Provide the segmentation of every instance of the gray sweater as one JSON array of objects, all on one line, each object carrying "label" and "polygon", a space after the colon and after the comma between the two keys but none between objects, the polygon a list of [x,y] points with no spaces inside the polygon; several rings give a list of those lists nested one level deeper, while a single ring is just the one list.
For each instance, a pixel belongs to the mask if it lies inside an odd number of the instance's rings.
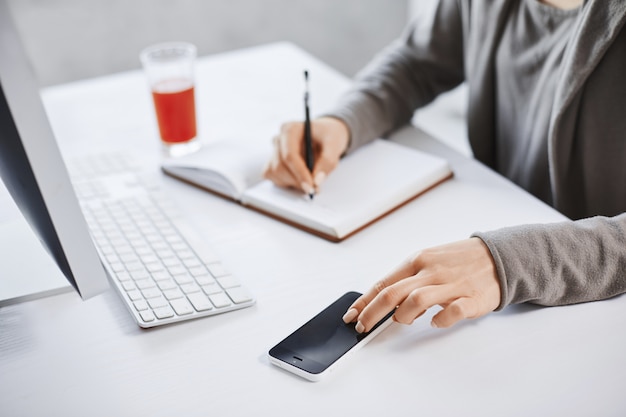
[{"label": "gray sweater", "polygon": [[[538,195],[573,220],[564,223],[528,225],[474,233],[486,243],[495,260],[502,291],[500,310],[510,303],[531,302],[544,305],[559,305],[603,299],[626,292],[626,212],[626,169],[626,0],[587,0],[568,35],[569,39],[560,58],[560,75],[555,83],[551,109],[546,115],[545,150],[534,155],[548,162],[543,174],[547,196]],[[437,95],[465,81],[469,85],[468,133],[474,156],[480,161],[504,175],[510,174],[511,152],[501,152],[519,144],[501,134],[496,86],[498,79],[496,56],[507,25],[522,1],[537,0],[440,0],[420,2],[417,17],[401,38],[381,53],[357,76],[353,88],[345,95],[332,114],[346,121],[351,131],[351,150],[377,137],[385,136],[398,127],[409,122],[416,109],[431,102]],[[527,175],[537,177],[533,171],[534,161],[525,161]],[[510,178],[524,186],[518,178]]]}]

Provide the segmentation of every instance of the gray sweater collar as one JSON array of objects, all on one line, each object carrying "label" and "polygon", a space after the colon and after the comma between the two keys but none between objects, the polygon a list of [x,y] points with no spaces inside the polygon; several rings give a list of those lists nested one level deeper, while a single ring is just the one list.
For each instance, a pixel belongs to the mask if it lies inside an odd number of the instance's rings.
[{"label": "gray sweater collar", "polygon": [[581,19],[582,24],[575,29],[571,43],[567,49],[563,62],[563,68],[567,69],[557,89],[555,99],[554,108],[563,110],[568,105],[598,64],[609,47],[620,32],[626,21],[626,0],[587,0],[583,7]]}]

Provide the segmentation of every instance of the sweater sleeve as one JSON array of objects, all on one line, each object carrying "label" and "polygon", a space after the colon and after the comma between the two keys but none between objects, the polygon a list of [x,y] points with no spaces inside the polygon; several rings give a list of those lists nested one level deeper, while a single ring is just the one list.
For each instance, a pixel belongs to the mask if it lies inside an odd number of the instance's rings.
[{"label": "sweater sleeve", "polygon": [[327,115],[341,119],[346,122],[351,132],[350,145],[351,150],[374,139],[389,134],[392,130],[409,122],[416,108],[423,106],[434,100],[438,94],[451,89],[464,81],[462,16],[457,0],[424,0],[419,2],[416,19],[408,26],[402,37],[382,51],[363,70],[358,73],[351,88]]},{"label": "sweater sleeve", "polygon": [[626,292],[626,213],[611,218],[599,216],[581,220],[561,223],[527,225],[508,228],[487,232],[479,232],[472,235],[482,239],[488,247],[494,259],[501,286],[501,302],[498,311],[510,304],[528,302],[548,306],[562,305],[606,299]]}]

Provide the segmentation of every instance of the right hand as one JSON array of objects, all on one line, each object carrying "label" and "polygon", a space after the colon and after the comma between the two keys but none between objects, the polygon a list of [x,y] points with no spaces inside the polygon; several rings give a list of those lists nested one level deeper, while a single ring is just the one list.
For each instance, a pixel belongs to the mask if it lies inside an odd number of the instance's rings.
[{"label": "right hand", "polygon": [[311,121],[311,131],[315,162],[313,172],[308,171],[304,158],[304,122],[289,122],[282,125],[279,134],[274,137],[274,152],[272,158],[265,168],[263,176],[272,181],[278,186],[299,189],[307,194],[311,194],[317,191],[324,180],[337,166],[341,157],[348,147],[350,134],[347,125],[339,119],[328,117],[323,117]]},{"label": "right hand", "polygon": [[475,237],[423,250],[403,263],[354,302],[342,319],[347,323],[357,322],[355,328],[359,333],[370,331],[375,324],[389,312],[395,309],[393,318],[397,323],[410,324],[433,306],[439,305],[443,308],[432,319],[431,326],[441,328],[450,327],[462,319],[477,318],[495,310],[501,303],[501,288],[494,260],[488,248],[481,239]]}]

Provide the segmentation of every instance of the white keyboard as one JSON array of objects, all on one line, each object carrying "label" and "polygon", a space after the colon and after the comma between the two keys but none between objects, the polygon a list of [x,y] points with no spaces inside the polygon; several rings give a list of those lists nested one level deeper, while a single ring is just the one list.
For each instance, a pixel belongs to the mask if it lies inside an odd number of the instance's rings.
[{"label": "white keyboard", "polygon": [[227,270],[218,257],[197,235],[195,231],[168,198],[162,194],[156,178],[141,175],[129,159],[120,155],[100,155],[96,157],[83,158],[70,165],[74,186],[94,241],[112,282],[140,327],[151,327],[236,310],[253,305],[255,301],[249,291]]}]

